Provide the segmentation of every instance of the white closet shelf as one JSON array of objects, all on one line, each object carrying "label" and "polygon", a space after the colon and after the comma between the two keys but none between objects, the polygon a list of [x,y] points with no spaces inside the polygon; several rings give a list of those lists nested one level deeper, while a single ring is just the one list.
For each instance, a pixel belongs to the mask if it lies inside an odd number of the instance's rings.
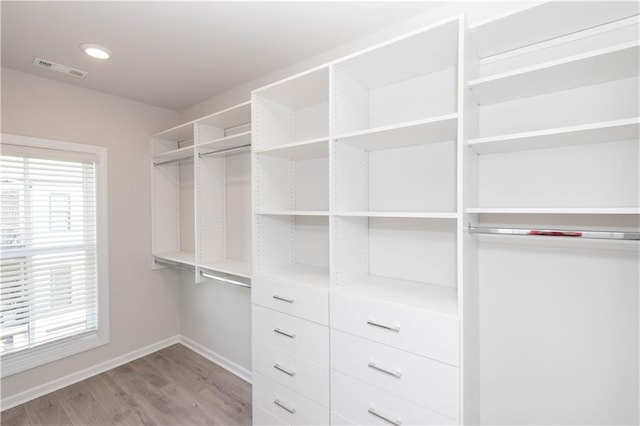
[{"label": "white closet shelf", "polygon": [[327,288],[329,287],[329,269],[326,267],[321,267],[303,264],[288,264],[290,265],[283,266],[260,272],[260,275],[273,278],[279,280],[301,284],[312,285]]},{"label": "white closet shelf", "polygon": [[246,278],[252,278],[252,262],[229,259],[204,259],[199,264],[200,267],[210,270]]},{"label": "white closet shelf", "polygon": [[346,143],[368,151],[390,149],[446,141],[452,141],[456,139],[457,133],[457,121],[458,117],[457,113],[453,113],[446,115],[420,120],[348,133],[337,136],[335,139],[341,143]]},{"label": "white closet shelf", "polygon": [[581,31],[629,17],[637,14],[637,2],[585,2],[580,4],[580,13],[576,13],[575,5],[570,2],[560,2],[550,1],[543,4],[525,5],[520,10],[473,25],[470,29],[474,45],[480,58],[484,58]]},{"label": "white closet shelf", "polygon": [[491,104],[528,97],[626,78],[638,76],[639,72],[639,50],[640,42],[634,41],[602,49],[511,71],[470,81],[468,84],[477,102],[481,105]]},{"label": "white closet shelf", "polygon": [[478,154],[490,154],[567,146],[576,145],[620,141],[637,139],[640,131],[640,117],[626,119],[551,129],[472,139],[468,141],[468,145]]},{"label": "white closet shelf", "polygon": [[178,142],[194,140],[193,122],[189,122],[174,127],[170,129],[152,135],[152,138]]},{"label": "white closet shelf", "polygon": [[251,131],[248,131],[217,139],[202,143],[197,146],[199,149],[201,154],[206,154],[212,152],[240,147],[247,145],[251,143]]},{"label": "white closet shelf", "polygon": [[391,211],[342,211],[334,213],[336,216],[353,217],[376,217],[399,218],[415,218],[438,219],[456,219],[458,216],[456,212],[429,212]]},{"label": "white closet shelf", "polygon": [[267,98],[275,102],[290,108],[300,108],[325,102],[329,100],[329,75],[327,66],[321,67],[307,71],[263,87],[254,92],[257,96]]},{"label": "white closet shelf", "polygon": [[223,129],[234,127],[250,123],[251,119],[251,101],[247,101],[240,104],[195,120],[196,123],[204,124]]},{"label": "white closet shelf", "polygon": [[279,146],[261,149],[257,149],[255,152],[259,154],[267,155],[284,158],[299,160],[327,157],[328,155],[328,136],[325,136]]},{"label": "white closet shelf", "polygon": [[427,28],[399,37],[370,48],[360,53],[347,57],[336,65],[336,69],[348,76],[364,88],[372,89],[389,85],[446,69],[457,65],[457,47],[459,18],[449,18],[433,24]]},{"label": "white closet shelf", "polygon": [[177,149],[165,152],[157,155],[153,157],[153,162],[161,162],[175,160],[183,159],[192,158],[194,153],[193,146],[189,146]]},{"label": "white closet shelf", "polygon": [[368,275],[332,288],[336,291],[343,292],[385,301],[414,307],[454,316],[458,316],[457,301],[457,289],[453,288],[426,283],[402,280],[383,276]]},{"label": "white closet shelf", "polygon": [[584,207],[532,208],[512,208],[508,207],[486,208],[481,207],[479,208],[468,208],[466,213],[479,214],[566,214],[583,215],[588,214],[611,215],[635,215],[640,214],[640,207]]},{"label": "white closet shelf", "polygon": [[267,216],[271,215],[276,216],[329,216],[329,211],[311,210],[274,210],[272,211],[257,211],[256,214],[259,215],[263,215]]},{"label": "white closet shelf", "polygon": [[154,257],[160,260],[164,260],[183,264],[193,266],[195,266],[195,253],[191,252],[181,251],[172,252],[160,253],[154,254]]}]

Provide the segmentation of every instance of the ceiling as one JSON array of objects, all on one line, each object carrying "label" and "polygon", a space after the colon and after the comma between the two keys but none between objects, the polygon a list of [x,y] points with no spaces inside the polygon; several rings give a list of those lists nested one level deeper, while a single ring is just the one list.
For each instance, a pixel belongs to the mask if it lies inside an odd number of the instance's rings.
[{"label": "ceiling", "polygon": [[[128,2],[58,1],[27,2],[3,0],[1,4],[1,64],[5,67],[178,111],[230,89],[390,25],[400,22],[441,4],[437,2],[345,2],[273,2],[209,1],[205,2],[161,1]],[[88,72],[87,76],[82,79],[32,66],[35,56]],[[78,46],[86,42],[100,44],[110,49],[113,54],[111,60],[103,61],[87,57]]]}]

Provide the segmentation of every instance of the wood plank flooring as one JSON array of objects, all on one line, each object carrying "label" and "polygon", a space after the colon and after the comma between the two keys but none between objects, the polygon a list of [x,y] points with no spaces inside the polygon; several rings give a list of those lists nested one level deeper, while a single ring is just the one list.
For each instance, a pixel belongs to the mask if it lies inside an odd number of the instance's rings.
[{"label": "wood plank flooring", "polygon": [[252,420],[251,405],[251,385],[182,345],[176,344],[137,360],[0,413],[2,426],[19,425],[75,425],[79,426],[104,425],[250,425]]}]

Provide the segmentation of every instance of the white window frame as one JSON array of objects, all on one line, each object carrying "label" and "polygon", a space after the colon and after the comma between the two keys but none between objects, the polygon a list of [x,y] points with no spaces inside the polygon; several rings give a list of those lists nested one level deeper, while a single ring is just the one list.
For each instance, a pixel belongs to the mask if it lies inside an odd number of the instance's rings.
[{"label": "white window frame", "polygon": [[1,359],[0,377],[2,378],[101,346],[110,343],[109,321],[108,239],[107,194],[107,151],[105,147],[1,133],[0,154],[2,150],[2,144],[10,144],[27,148],[32,147],[95,155],[98,159],[96,163],[96,198],[97,276],[98,318],[97,331],[76,337],[71,337],[14,353],[5,354]]}]

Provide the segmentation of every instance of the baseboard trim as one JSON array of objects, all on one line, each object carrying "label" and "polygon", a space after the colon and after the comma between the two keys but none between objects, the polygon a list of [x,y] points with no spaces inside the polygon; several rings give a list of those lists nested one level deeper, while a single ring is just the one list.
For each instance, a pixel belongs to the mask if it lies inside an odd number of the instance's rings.
[{"label": "baseboard trim", "polygon": [[248,383],[252,383],[252,372],[227,358],[182,335],[180,337],[180,343],[188,348],[206,358],[210,361],[220,366]]},{"label": "baseboard trim", "polygon": [[180,335],[176,335],[169,338],[130,352],[93,366],[49,382],[0,400],[0,410],[3,411],[60,389],[122,365],[177,343],[181,343],[182,339]]}]

